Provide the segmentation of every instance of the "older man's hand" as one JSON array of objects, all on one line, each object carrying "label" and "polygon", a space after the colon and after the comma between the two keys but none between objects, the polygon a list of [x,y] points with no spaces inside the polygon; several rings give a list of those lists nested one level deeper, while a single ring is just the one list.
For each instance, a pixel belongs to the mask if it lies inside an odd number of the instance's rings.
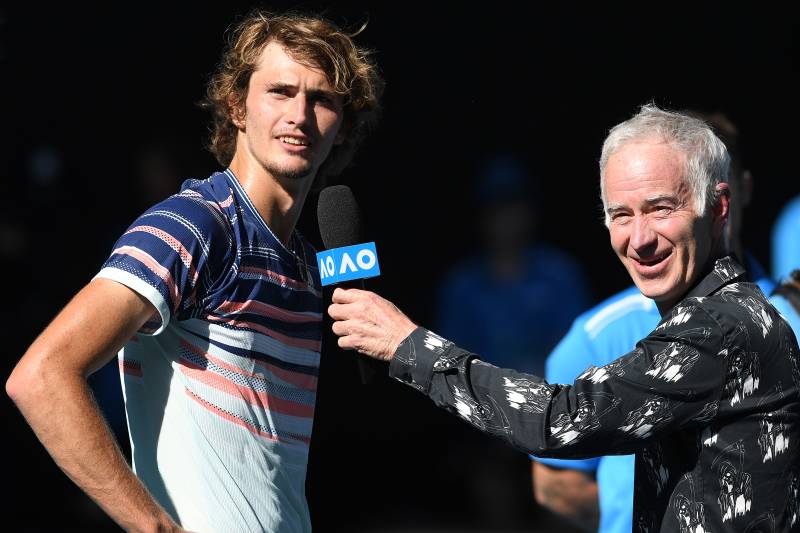
[{"label": "older man's hand", "polygon": [[399,344],[418,327],[392,303],[374,293],[362,290],[336,288],[332,297],[333,302],[327,310],[334,321],[332,331],[339,336],[338,345],[345,349],[352,349],[379,360],[390,361]]}]

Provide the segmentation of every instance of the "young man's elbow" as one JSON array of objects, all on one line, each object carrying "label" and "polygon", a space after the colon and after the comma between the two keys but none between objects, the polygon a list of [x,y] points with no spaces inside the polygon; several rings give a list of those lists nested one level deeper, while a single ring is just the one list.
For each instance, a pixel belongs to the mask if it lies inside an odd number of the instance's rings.
[{"label": "young man's elbow", "polygon": [[46,377],[41,364],[34,358],[23,358],[16,366],[7,380],[5,386],[6,393],[15,404],[20,408],[24,404],[30,403],[38,397],[41,397],[46,391],[45,381]]},{"label": "young man's elbow", "polygon": [[20,369],[19,364],[8,378],[5,384],[5,390],[10,399],[18,404],[23,398],[25,393],[28,389],[27,378]]}]

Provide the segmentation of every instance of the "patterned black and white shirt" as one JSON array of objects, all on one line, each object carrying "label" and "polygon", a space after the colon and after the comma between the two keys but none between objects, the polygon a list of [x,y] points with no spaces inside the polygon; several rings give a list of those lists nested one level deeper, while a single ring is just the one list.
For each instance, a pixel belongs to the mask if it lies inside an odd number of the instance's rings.
[{"label": "patterned black and white shirt", "polygon": [[604,367],[588,367],[571,385],[550,384],[538,377],[495,367],[424,328],[418,328],[399,346],[390,365],[390,375],[428,395],[439,406],[454,412],[481,430],[503,438],[528,454],[564,458],[583,458],[600,455],[636,453],[636,480],[633,531],[694,533],[732,531],[751,532],[800,531],[800,352],[793,332],[755,284],[744,281],[744,269],[729,257],[716,260],[715,268],[690,291],[631,352]]}]

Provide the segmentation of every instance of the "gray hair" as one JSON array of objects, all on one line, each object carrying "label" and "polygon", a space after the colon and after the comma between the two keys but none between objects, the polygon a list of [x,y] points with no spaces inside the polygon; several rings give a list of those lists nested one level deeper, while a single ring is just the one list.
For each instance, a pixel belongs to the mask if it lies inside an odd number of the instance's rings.
[{"label": "gray hair", "polygon": [[[636,115],[612,128],[604,142],[599,164],[601,177],[600,181],[601,195],[605,212],[607,201],[605,190],[605,171],[609,158],[626,144],[630,142],[651,139],[668,143],[685,154],[685,163],[684,176],[692,192],[695,210],[698,216],[703,216],[707,207],[711,206],[719,199],[716,187],[719,183],[728,181],[730,158],[725,145],[704,121],[682,113],[663,110],[653,104],[645,104]],[[607,213],[605,219],[607,226],[609,222]]]}]

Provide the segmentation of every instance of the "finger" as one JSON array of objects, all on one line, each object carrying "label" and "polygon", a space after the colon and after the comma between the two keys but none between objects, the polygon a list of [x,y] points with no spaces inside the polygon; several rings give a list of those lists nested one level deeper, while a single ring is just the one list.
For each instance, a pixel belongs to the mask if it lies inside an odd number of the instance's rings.
[{"label": "finger", "polygon": [[348,321],[337,321],[332,324],[332,331],[338,336],[345,336],[350,335],[353,330],[353,325]]},{"label": "finger", "polygon": [[344,336],[338,338],[337,343],[340,348],[347,350],[355,350],[355,343],[350,336]]},{"label": "finger", "polygon": [[331,304],[328,308],[328,312],[329,316],[335,320],[346,320],[354,318],[356,316],[358,309],[352,304]]},{"label": "finger", "polygon": [[371,292],[353,288],[349,289],[337,288],[333,291],[332,300],[335,303],[340,303],[344,304],[348,303],[352,303],[361,299]]}]

